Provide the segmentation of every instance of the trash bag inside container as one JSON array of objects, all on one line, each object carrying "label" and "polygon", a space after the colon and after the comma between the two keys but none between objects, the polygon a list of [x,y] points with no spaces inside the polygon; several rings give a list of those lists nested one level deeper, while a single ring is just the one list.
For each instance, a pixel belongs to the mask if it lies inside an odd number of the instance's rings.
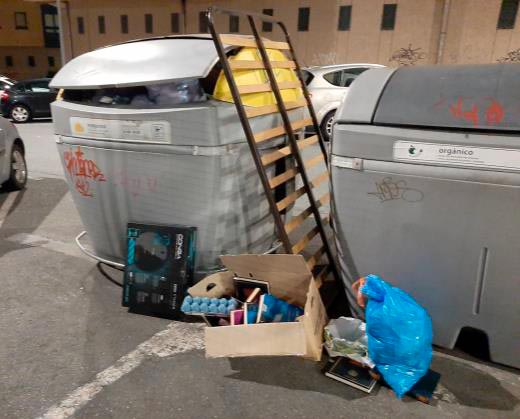
[{"label": "trash bag inside container", "polygon": [[385,380],[400,399],[407,392],[425,375],[429,368],[432,356],[432,324],[428,313],[409,295],[398,288],[394,287],[375,275],[368,275],[358,290],[368,299],[366,306],[366,329],[368,340],[368,354]]},{"label": "trash bag inside container", "polygon": [[201,102],[207,100],[206,94],[202,88],[199,78],[176,80],[171,82],[142,86],[116,87],[93,89],[65,90],[63,96],[63,100],[93,106],[123,107],[138,108],[151,108]]}]

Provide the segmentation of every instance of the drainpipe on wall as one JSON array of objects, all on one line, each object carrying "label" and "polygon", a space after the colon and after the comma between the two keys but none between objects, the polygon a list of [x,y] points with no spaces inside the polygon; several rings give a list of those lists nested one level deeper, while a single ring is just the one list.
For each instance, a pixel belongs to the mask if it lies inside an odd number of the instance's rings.
[{"label": "drainpipe on wall", "polygon": [[183,20],[183,26],[184,34],[188,33],[187,32],[187,7],[186,0],[181,0],[181,5]]},{"label": "drainpipe on wall", "polygon": [[61,4],[61,0],[56,0],[56,4],[58,15],[59,30],[60,52],[61,66],[64,66],[66,62],[65,56],[65,48],[63,31],[62,16]]},{"label": "drainpipe on wall", "polygon": [[438,43],[436,64],[441,64],[444,53],[446,35],[447,33],[448,22],[451,0],[444,0],[442,15],[442,19],[441,26]]},{"label": "drainpipe on wall", "polygon": [[70,4],[68,1],[65,3],[66,13],[66,17],[69,34],[70,46],[70,59],[74,58],[75,57],[74,50],[71,21],[70,16]]}]

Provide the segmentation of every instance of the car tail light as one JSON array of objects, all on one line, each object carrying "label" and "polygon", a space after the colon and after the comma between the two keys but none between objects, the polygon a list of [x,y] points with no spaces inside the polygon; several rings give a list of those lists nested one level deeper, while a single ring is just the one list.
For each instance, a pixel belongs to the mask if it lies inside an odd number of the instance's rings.
[{"label": "car tail light", "polygon": [[4,93],[3,91],[1,95],[0,93],[0,102],[7,102],[8,98],[9,100],[9,95],[8,93],[4,91]]}]

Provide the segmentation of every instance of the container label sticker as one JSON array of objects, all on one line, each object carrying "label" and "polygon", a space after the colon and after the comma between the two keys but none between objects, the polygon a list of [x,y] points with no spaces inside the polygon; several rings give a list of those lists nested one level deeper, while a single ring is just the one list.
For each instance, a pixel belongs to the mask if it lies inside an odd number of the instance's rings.
[{"label": "container label sticker", "polygon": [[403,141],[395,141],[393,149],[393,153],[395,161],[411,161],[443,165],[457,166],[479,168],[498,169],[514,171],[520,171],[520,149],[505,149],[485,147],[453,145],[454,144],[443,144]]},{"label": "container label sticker", "polygon": [[112,139],[121,141],[150,142],[169,143],[171,133],[170,124],[166,121],[148,121],[126,120],[118,120],[75,117],[70,117],[70,127],[72,135],[77,137],[99,139]]}]

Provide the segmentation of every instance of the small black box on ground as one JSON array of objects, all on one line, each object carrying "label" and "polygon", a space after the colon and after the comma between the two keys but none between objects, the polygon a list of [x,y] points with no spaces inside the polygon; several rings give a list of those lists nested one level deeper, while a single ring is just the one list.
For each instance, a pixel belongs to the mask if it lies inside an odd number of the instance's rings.
[{"label": "small black box on ground", "polygon": [[182,225],[157,225],[133,223],[129,223],[127,230],[127,256],[123,286],[123,296],[122,305],[128,307],[130,311],[139,313],[171,318],[176,318],[182,315],[180,308],[187,288],[192,286],[196,246],[196,228]]}]

